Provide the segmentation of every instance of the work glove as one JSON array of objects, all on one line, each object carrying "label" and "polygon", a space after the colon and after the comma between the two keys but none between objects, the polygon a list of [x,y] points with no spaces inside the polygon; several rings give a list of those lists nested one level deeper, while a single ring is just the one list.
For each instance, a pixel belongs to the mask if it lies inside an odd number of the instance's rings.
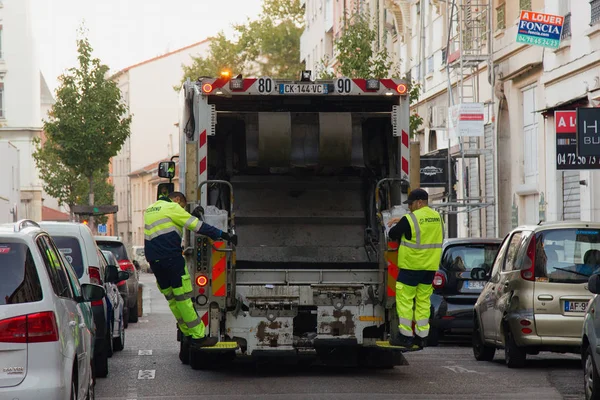
[{"label": "work glove", "polygon": [[198,206],[192,211],[191,215],[197,218],[202,221],[203,220],[204,210],[202,206]]},{"label": "work glove", "polygon": [[234,234],[232,235],[226,232],[224,232],[221,234],[221,238],[222,238],[228,242],[232,243],[236,246],[237,246],[238,240],[237,235]]}]

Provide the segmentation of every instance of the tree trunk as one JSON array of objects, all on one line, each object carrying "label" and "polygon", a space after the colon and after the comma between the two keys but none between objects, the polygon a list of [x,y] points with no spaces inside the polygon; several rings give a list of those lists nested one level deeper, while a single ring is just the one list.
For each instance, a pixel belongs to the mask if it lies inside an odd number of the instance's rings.
[{"label": "tree trunk", "polygon": [[69,209],[70,221],[73,222],[75,221],[75,216],[73,210],[73,208],[74,204],[68,204]]},{"label": "tree trunk", "polygon": [[[90,206],[94,206],[94,186],[93,175],[88,176],[89,186],[89,204]],[[89,219],[89,227],[92,231],[93,234],[95,234],[95,224],[94,217],[92,214]]]}]

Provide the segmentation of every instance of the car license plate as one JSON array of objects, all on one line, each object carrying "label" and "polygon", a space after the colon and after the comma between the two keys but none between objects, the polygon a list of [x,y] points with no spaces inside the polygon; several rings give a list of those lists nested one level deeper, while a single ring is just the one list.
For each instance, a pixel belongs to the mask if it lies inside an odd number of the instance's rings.
[{"label": "car license plate", "polygon": [[327,85],[319,84],[289,84],[285,83],[279,85],[279,93],[282,94],[310,95],[315,94],[328,94],[328,89]]},{"label": "car license plate", "polygon": [[483,281],[466,281],[467,285],[466,285],[468,289],[475,289],[482,290],[485,286],[485,282]]},{"label": "car license plate", "polygon": [[587,308],[587,302],[567,301],[565,301],[564,310],[566,312],[585,312]]}]

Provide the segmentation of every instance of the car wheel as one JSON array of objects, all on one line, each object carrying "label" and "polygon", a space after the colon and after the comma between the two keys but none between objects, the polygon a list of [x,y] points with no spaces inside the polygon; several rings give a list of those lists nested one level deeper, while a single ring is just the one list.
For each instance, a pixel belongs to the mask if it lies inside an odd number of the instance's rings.
[{"label": "car wheel", "polygon": [[492,361],[494,357],[496,349],[495,347],[487,345],[482,338],[482,333],[476,316],[474,323],[474,327],[472,339],[472,344],[473,352],[474,356],[477,361]]},{"label": "car wheel", "polygon": [[[121,326],[120,331],[119,337],[113,338],[113,347],[114,351],[121,351],[124,349],[125,337],[125,330],[124,326]],[[124,317],[123,315],[122,318]]]},{"label": "car wheel", "polygon": [[521,368],[525,366],[526,360],[526,352],[516,344],[515,340],[510,328],[506,327],[505,340],[505,362],[509,368]]},{"label": "car wheel", "polygon": [[113,349],[113,330],[112,326],[108,333],[107,331],[107,336],[105,340],[106,346],[106,352],[108,358],[112,357],[114,352]]},{"label": "car wheel", "polygon": [[127,302],[125,302],[125,305],[123,311],[123,325],[124,329],[127,329],[128,327],[129,321],[129,317],[130,311],[129,313],[129,308],[126,306]]},{"label": "car wheel", "polygon": [[584,354],[583,366],[584,374],[584,378],[585,400],[600,400],[600,377],[598,374],[596,366],[593,357],[591,347],[588,346]]},{"label": "car wheel", "polygon": [[134,305],[134,306],[129,309],[129,322],[133,323],[137,323],[138,321],[138,303],[137,296]]},{"label": "car wheel", "polygon": [[95,376],[103,378],[108,376],[108,359],[106,346],[104,345],[100,351],[95,355],[94,360],[94,364]]}]

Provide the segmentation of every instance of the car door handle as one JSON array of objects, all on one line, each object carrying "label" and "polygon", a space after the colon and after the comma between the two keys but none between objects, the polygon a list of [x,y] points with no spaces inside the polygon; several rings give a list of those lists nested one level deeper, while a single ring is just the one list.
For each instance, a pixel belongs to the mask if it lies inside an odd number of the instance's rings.
[{"label": "car door handle", "polygon": [[86,326],[86,324],[84,323],[80,323],[79,326],[80,328],[84,329]]},{"label": "car door handle", "polygon": [[538,298],[538,300],[543,301],[551,301],[553,300],[553,296],[551,295],[539,295]]}]

